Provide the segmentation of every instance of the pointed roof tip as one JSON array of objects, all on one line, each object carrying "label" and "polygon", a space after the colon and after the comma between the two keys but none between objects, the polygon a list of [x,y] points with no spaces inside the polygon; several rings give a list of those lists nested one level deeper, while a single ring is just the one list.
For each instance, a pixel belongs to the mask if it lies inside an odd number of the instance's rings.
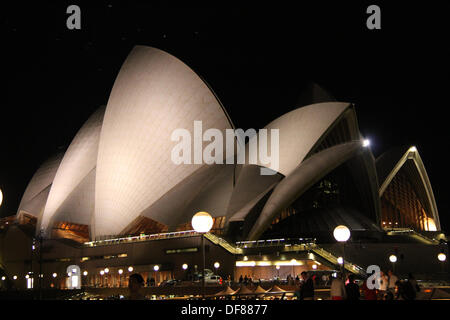
[{"label": "pointed roof tip", "polygon": [[263,289],[259,284],[257,287],[253,292],[256,293],[266,293],[268,290]]},{"label": "pointed roof tip", "polygon": [[227,285],[224,289],[212,295],[213,296],[218,296],[231,295],[235,294],[235,293],[237,290],[236,291],[231,288],[231,287]]},{"label": "pointed roof tip", "polygon": [[237,295],[249,294],[253,294],[254,292],[251,290],[245,285],[241,285],[241,287],[240,288],[236,290],[234,294]]},{"label": "pointed roof tip", "polygon": [[297,99],[297,105],[302,106],[319,103],[326,102],[333,102],[337,101],[335,97],[327,90],[315,82],[311,81],[306,84],[304,89],[302,90]]},{"label": "pointed roof tip", "polygon": [[273,285],[272,288],[271,288],[265,292],[270,293],[280,293],[285,292],[287,291],[282,289],[276,285]]}]

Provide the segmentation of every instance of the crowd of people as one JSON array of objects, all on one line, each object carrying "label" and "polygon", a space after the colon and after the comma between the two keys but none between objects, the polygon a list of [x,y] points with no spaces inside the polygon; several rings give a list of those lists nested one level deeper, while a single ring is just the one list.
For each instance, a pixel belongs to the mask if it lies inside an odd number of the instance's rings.
[{"label": "crowd of people", "polygon": [[[354,274],[336,273],[336,276],[332,278],[330,289],[330,300],[337,300],[415,300],[420,288],[412,274],[408,274],[408,279],[400,280],[390,269],[387,273],[381,272],[378,280],[370,274],[367,274],[366,278],[357,280]],[[304,271],[298,277],[287,280],[294,280],[297,289],[294,295],[298,300],[315,300],[315,276]],[[141,290],[144,285],[144,280],[140,274],[132,274],[129,280],[129,299],[134,300],[138,300],[145,299]],[[240,276],[239,283],[245,285],[254,283],[250,276]]]},{"label": "crowd of people", "polygon": [[[337,273],[331,282],[330,295],[330,300],[415,300],[420,289],[412,274],[408,274],[408,279],[404,280],[400,280],[390,269],[387,273],[381,272],[379,279],[373,281],[372,285],[368,284],[368,279],[372,280],[371,274],[367,274],[366,278],[362,280],[360,286],[357,282],[355,275],[351,274],[347,276],[343,273]],[[300,300],[314,300],[314,282],[312,277],[308,276],[307,272],[302,272],[300,281],[295,296]]]}]

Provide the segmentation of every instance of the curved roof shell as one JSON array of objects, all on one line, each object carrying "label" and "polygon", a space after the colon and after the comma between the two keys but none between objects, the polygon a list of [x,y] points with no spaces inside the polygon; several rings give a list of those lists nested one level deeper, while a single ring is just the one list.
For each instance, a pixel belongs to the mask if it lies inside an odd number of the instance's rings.
[{"label": "curved roof shell", "polygon": [[404,146],[400,147],[394,148],[386,152],[376,159],[376,165],[380,187],[379,190],[379,196],[381,197],[388,186],[402,167],[410,160],[412,161],[414,170],[408,171],[410,178],[419,197],[427,212],[430,212],[438,230],[442,230],[441,229],[438,211],[434,195],[430,181],[424,165],[419,153],[416,147],[409,147]]},{"label": "curved roof shell", "polygon": [[59,153],[46,161],[39,167],[28,184],[22,197],[17,213],[18,216],[22,212],[24,212],[38,218],[42,213],[46,203],[50,189],[59,166],[65,153]]},{"label": "curved roof shell", "polygon": [[[267,141],[271,141],[271,129],[279,129],[279,166],[277,167],[272,164],[268,165],[258,161],[258,165],[269,168],[286,176],[293,172],[298,165],[313,151],[313,148],[319,144],[321,140],[332,127],[351,106],[349,103],[337,102],[325,102],[302,107],[294,110],[285,114],[268,124],[264,129],[267,129]],[[251,142],[246,145],[246,156],[248,153],[248,149]],[[253,139],[259,138],[261,135],[256,135]],[[268,152],[270,155],[270,146]]]},{"label": "curved roof shell", "polygon": [[60,221],[69,221],[75,223],[75,221],[90,221],[91,212],[82,210],[84,205],[87,205],[89,197],[88,195],[76,201],[76,208],[68,212],[63,205],[68,199],[74,191],[96,167],[97,159],[98,146],[105,108],[101,107],[88,119],[73,139],[62,160],[54,179],[42,218],[38,222],[39,229],[44,229],[45,232],[50,226],[50,221],[57,215]]},{"label": "curved roof shell", "polygon": [[180,182],[201,168],[203,164],[176,165],[171,160],[171,150],[175,144],[171,139],[172,132],[176,129],[183,128],[192,132],[194,120],[201,120],[203,132],[212,127],[221,130],[224,137],[226,128],[232,129],[232,125],[218,100],[205,83],[188,67],[182,62],[166,52],[153,48],[137,46],[131,52],[124,63],[117,77],[109,98],[102,128],[98,156],[96,179],[95,210],[95,230],[96,236],[119,234],[128,224]]}]

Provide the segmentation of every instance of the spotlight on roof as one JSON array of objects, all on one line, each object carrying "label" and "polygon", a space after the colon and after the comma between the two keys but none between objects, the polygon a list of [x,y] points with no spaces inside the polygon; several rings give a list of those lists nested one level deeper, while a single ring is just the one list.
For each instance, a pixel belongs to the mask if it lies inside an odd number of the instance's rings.
[{"label": "spotlight on roof", "polygon": [[370,146],[370,140],[368,139],[364,139],[362,143],[363,145],[363,147],[367,147]]}]

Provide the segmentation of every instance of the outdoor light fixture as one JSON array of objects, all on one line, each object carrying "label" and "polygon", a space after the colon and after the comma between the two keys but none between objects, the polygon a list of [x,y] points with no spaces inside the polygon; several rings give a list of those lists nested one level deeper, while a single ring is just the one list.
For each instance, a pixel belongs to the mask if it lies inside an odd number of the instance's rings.
[{"label": "outdoor light fixture", "polygon": [[0,206],[1,206],[3,198],[3,195],[1,189],[0,190]]},{"label": "outdoor light fixture", "polygon": [[397,261],[397,257],[395,255],[391,255],[390,254],[389,259],[391,263],[395,263]]},{"label": "outdoor light fixture", "polygon": [[156,273],[159,269],[159,266],[157,265],[156,264],[153,268]]},{"label": "outdoor light fixture", "polygon": [[217,270],[220,266],[220,263],[219,262],[215,262],[214,265],[214,266]]},{"label": "outdoor light fixture", "polygon": [[15,276],[14,274],[13,279],[16,280],[17,278],[16,274]]},{"label": "outdoor light fixture", "polygon": [[27,279],[29,279],[29,275],[28,274],[24,277]]},{"label": "outdoor light fixture", "polygon": [[413,147],[410,147],[409,151],[412,152],[417,152],[417,148],[415,146],[411,146]]},{"label": "outdoor light fixture", "polygon": [[119,269],[118,272],[121,276],[123,273],[123,269]]},{"label": "outdoor light fixture", "polygon": [[104,273],[104,270],[101,270],[100,272],[100,276],[101,274],[103,277]]},{"label": "outdoor light fixture", "polygon": [[3,281],[7,279],[6,278],[5,276],[1,276],[3,277],[1,278]]},{"label": "outdoor light fixture", "polygon": [[438,257],[438,260],[442,262],[446,261],[446,256],[445,254],[441,252],[442,253],[439,253],[437,257]]},{"label": "outdoor light fixture", "polygon": [[317,265],[315,264],[313,264],[312,267],[312,269],[316,270],[317,269]]},{"label": "outdoor light fixture", "polygon": [[197,212],[193,217],[191,222],[192,226],[196,232],[201,233],[205,233],[209,232],[213,225],[213,220],[210,214],[206,212]]},{"label": "outdoor light fixture", "polygon": [[129,272],[132,272],[133,271],[133,267],[131,265],[128,269]]},{"label": "outdoor light fixture", "polygon": [[343,258],[344,257],[338,257],[337,260],[338,264],[342,265],[344,261]]},{"label": "outdoor light fixture", "polygon": [[191,220],[191,224],[195,231],[201,234],[202,257],[203,262],[202,275],[202,289],[203,299],[205,296],[205,255],[204,234],[210,231],[213,225],[213,220],[210,214],[206,212],[201,211],[196,213]]},{"label": "outdoor light fixture", "polygon": [[339,242],[345,242],[349,239],[351,234],[349,229],[345,226],[344,225],[340,225],[336,227],[333,232],[334,238]]},{"label": "outdoor light fixture", "polygon": [[57,277],[57,273],[53,273],[52,275],[54,279],[55,278]]},{"label": "outdoor light fixture", "polygon": [[104,271],[105,273],[109,273],[109,268],[105,268]]},{"label": "outdoor light fixture", "polygon": [[370,146],[370,140],[368,139],[364,139],[363,142],[363,147],[367,147]]},{"label": "outdoor light fixture", "polygon": [[280,269],[280,265],[276,265],[276,269],[279,270]]},{"label": "outdoor light fixture", "polygon": [[87,276],[88,274],[87,270],[86,272],[85,270],[83,273],[84,276]]},{"label": "outdoor light fixture", "polygon": [[183,270],[187,270],[188,266],[186,263],[182,265],[182,268]]}]

